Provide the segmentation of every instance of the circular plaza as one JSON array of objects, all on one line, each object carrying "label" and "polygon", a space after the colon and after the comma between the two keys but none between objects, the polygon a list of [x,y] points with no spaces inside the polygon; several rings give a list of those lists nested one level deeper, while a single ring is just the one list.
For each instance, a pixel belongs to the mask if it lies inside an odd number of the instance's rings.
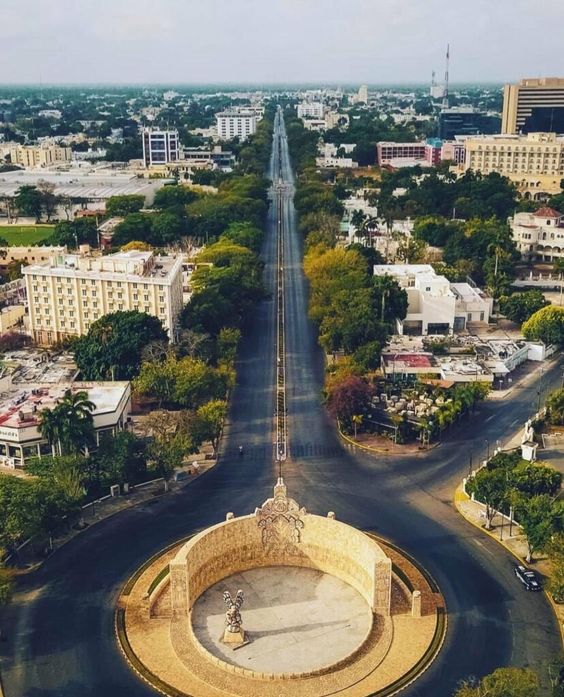
[{"label": "circular plaza", "polygon": [[446,629],[445,603],[435,582],[417,563],[391,544],[337,520],[331,511],[325,517],[308,513],[288,496],[283,480],[279,478],[272,496],[251,515],[235,517],[229,512],[224,521],[162,552],[137,571],[122,591],[116,613],[116,630],[122,651],[133,669],[157,690],[172,697],[214,697],[259,694],[265,697],[302,696],[320,697],[338,692],[343,695],[392,695],[415,679],[438,654]]}]

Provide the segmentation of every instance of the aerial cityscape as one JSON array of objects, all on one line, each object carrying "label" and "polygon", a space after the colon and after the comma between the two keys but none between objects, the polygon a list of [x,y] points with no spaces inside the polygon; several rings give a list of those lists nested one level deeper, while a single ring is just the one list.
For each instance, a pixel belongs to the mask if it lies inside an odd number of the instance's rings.
[{"label": "aerial cityscape", "polygon": [[564,6],[555,0],[458,3],[375,0],[185,2],[181,0],[7,1],[0,8],[3,60],[0,75],[0,697],[391,697],[564,697],[564,67],[561,60]]}]

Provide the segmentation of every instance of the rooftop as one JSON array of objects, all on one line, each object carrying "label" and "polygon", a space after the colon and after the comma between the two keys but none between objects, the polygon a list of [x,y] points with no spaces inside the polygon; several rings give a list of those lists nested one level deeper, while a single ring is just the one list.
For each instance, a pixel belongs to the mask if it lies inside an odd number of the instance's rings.
[{"label": "rooftop", "polygon": [[129,386],[128,382],[83,382],[74,384],[64,383],[49,386],[43,385],[31,386],[25,389],[19,389],[0,395],[0,426],[12,428],[27,428],[35,426],[39,423],[41,410],[48,408],[53,408],[63,397],[66,390],[71,389],[72,393],[83,391],[87,392],[89,400],[96,404],[92,415],[115,411]]}]

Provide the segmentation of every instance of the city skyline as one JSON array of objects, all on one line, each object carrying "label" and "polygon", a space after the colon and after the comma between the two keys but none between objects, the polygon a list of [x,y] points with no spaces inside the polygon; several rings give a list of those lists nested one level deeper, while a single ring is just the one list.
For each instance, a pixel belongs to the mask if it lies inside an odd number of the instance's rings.
[{"label": "city skyline", "polygon": [[[446,4],[431,0],[423,6],[412,0],[403,3],[399,13],[395,0],[353,0],[345,5],[329,0],[283,0],[273,5],[254,0],[240,0],[230,3],[214,0],[204,3],[185,3],[178,0],[162,0],[157,8],[147,0],[85,1],[78,4],[65,0],[46,6],[38,0],[6,1],[0,9],[0,21],[4,27],[3,64],[9,66],[0,79],[3,84],[218,84],[350,83],[391,84],[429,82],[434,69],[439,81],[443,76],[446,45],[451,42],[451,83],[479,82],[496,83],[556,73],[552,64],[563,32],[546,33],[546,19],[549,15],[551,26],[564,25],[564,7],[555,0],[544,0],[542,14],[535,12],[530,0],[500,0],[496,5],[480,0],[469,7],[460,2]],[[543,35],[543,42],[531,42],[529,37]],[[22,16],[33,17],[33,23],[22,23]]]}]

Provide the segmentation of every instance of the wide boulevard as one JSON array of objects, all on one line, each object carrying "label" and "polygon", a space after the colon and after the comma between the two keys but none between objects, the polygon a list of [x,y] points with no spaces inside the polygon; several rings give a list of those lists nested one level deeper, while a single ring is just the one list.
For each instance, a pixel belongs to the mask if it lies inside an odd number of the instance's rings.
[{"label": "wide boulevard", "polygon": [[[317,346],[314,328],[307,318],[307,288],[301,266],[302,248],[292,203],[293,177],[281,113],[276,119],[270,171],[273,189],[264,250],[265,280],[270,295],[260,306],[241,348],[238,384],[233,396],[229,420],[221,446],[220,464],[183,489],[123,512],[93,526],[54,553],[38,570],[25,576],[15,601],[6,612],[8,637],[0,647],[3,656],[2,675],[6,697],[137,697],[156,694],[130,671],[118,649],[114,633],[114,603],[122,583],[147,558],[169,543],[224,518],[226,512],[249,513],[269,495],[279,468],[273,456],[276,391],[276,290],[278,234],[282,235],[284,284],[288,458],[281,467],[291,495],[313,512],[323,514],[332,509],[344,521],[382,534],[415,556],[429,570],[441,586],[449,612],[448,634],[441,654],[428,671],[402,694],[411,697],[439,697],[451,695],[459,679],[472,674],[483,674],[505,664],[539,668],[560,650],[559,631],[544,594],[527,594],[513,576],[513,559],[496,543],[461,518],[453,506],[453,489],[468,470],[470,450],[476,462],[485,455],[486,441],[506,440],[535,409],[538,385],[534,380],[516,389],[504,400],[490,401],[437,448],[423,455],[376,458],[344,449],[322,407],[323,359]],[[561,367],[556,365],[543,375],[545,386],[559,382]],[[244,457],[237,457],[238,445],[244,445]]]}]

